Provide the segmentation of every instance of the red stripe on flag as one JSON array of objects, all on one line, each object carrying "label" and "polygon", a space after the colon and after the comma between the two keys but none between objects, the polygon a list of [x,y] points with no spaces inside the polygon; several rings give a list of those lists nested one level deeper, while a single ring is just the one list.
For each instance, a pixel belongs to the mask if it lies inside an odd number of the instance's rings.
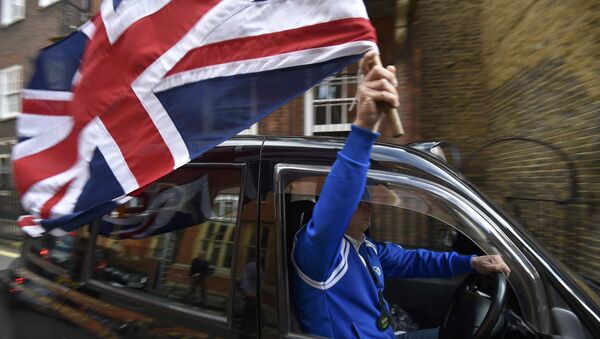
[{"label": "red stripe on flag", "polygon": [[40,213],[41,218],[46,219],[50,217],[50,213],[53,207],[63,198],[67,191],[73,180],[70,180],[57,191],[52,198],[49,199],[43,206]]},{"label": "red stripe on flag", "polygon": [[33,114],[53,116],[62,116],[69,115],[68,110],[68,106],[71,101],[47,100],[24,99],[23,102],[22,112],[29,114]]},{"label": "red stripe on flag", "polygon": [[156,173],[164,174],[172,171],[174,164],[171,154],[153,122],[133,93],[130,88],[131,93],[114,107],[114,111],[119,113],[111,115],[108,119],[101,115],[101,120],[118,145],[123,156],[129,168],[136,178],[140,187],[156,179]]},{"label": "red stripe on flag", "polygon": [[31,186],[40,181],[63,172],[71,167],[77,159],[77,146],[78,136],[81,130],[81,126],[74,126],[70,134],[63,140],[55,145],[40,152],[13,161],[13,174],[17,190],[22,194],[26,192]]},{"label": "red stripe on flag", "polygon": [[200,47],[192,50],[168,72],[168,75],[202,67],[236,61],[263,57],[315,48],[332,46],[355,41],[376,41],[376,32],[367,19],[359,18],[344,19],[267,34],[229,40]]}]

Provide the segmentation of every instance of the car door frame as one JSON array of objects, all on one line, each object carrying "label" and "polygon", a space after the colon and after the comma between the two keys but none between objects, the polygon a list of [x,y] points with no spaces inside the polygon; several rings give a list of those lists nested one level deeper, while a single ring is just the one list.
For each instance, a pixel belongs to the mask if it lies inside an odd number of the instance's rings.
[{"label": "car door frame", "polygon": [[[401,183],[407,186],[414,187],[416,183],[439,189],[438,193],[445,193],[447,197],[455,196],[455,202],[467,208],[474,214],[468,213],[469,217],[476,217],[479,225],[484,224],[488,235],[496,240],[496,244],[502,244],[501,248],[505,250],[509,247],[513,255],[518,258],[521,263],[527,266],[526,271],[532,276],[537,286],[532,290],[536,297],[523,293],[517,298],[521,301],[521,308],[528,308],[534,321],[538,320],[539,314],[539,309],[532,309],[533,306],[540,307],[547,303],[546,292],[540,276],[534,266],[527,257],[510,239],[496,222],[485,213],[485,209],[481,208],[471,200],[458,193],[453,189],[413,175],[392,172],[386,170],[372,169],[367,173],[370,178],[380,179],[384,178],[397,184]],[[280,334],[287,338],[315,338],[312,336],[291,332],[291,320],[289,314],[290,291],[288,290],[289,282],[289,269],[287,265],[286,255],[287,251],[285,242],[286,236],[284,208],[284,186],[283,176],[286,171],[300,171],[307,173],[326,176],[330,171],[332,165],[308,165],[293,163],[277,163],[273,169],[274,191],[278,197],[275,202],[277,229],[280,233],[277,238],[280,242],[278,246],[279,256],[279,286],[281,298],[279,302],[280,320]],[[537,300],[537,304],[531,300]]]}]

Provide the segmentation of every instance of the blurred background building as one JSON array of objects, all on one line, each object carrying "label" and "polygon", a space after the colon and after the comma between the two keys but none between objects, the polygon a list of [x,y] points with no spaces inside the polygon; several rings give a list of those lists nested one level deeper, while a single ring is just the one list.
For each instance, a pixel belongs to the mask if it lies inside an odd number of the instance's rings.
[{"label": "blurred background building", "polygon": [[[550,0],[468,0],[364,0],[377,31],[383,62],[397,66],[402,104],[400,111],[406,133],[401,139],[392,139],[384,126],[381,140],[401,144],[419,140],[445,140],[448,161],[534,235],[549,250],[582,275],[600,281],[600,79],[600,4],[595,0],[554,1]],[[22,213],[11,182],[10,150],[15,141],[14,124],[20,109],[20,89],[31,73],[32,62],[37,50],[75,29],[97,10],[99,1],[81,0],[0,0],[0,238],[20,236],[14,226],[14,219]],[[242,133],[268,135],[345,136],[354,117],[349,108],[355,93],[357,79],[355,66],[330,78]]]}]

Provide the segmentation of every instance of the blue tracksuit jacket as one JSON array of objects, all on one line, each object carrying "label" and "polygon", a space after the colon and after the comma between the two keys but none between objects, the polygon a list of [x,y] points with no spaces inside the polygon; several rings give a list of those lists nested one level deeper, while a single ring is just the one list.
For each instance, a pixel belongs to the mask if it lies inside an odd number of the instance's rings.
[{"label": "blue tracksuit jacket", "polygon": [[471,271],[470,256],[459,255],[454,252],[441,253],[424,250],[405,250],[400,245],[389,243],[380,243],[368,238],[355,245],[344,233],[364,191],[372,146],[378,134],[352,125],[352,130],[344,147],[340,152],[324,185],[310,221],[296,236],[292,253],[293,273],[293,296],[298,317],[305,332],[326,337],[341,338],[395,338],[391,326],[385,331],[380,331],[377,326],[377,320],[381,313],[379,307],[378,288],[366,267],[367,262],[373,266],[373,272],[383,272],[378,275],[379,289],[383,289],[383,277],[444,277]]}]

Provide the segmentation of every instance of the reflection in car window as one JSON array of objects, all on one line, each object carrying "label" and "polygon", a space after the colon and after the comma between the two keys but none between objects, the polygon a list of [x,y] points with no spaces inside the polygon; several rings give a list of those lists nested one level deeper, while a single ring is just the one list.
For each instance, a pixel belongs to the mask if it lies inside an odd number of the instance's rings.
[{"label": "reflection in car window", "polygon": [[226,314],[230,290],[230,280],[234,233],[236,228],[240,192],[241,170],[232,168],[223,169],[209,168],[182,168],[152,185],[128,203],[103,218],[99,226],[100,234],[97,238],[94,253],[95,265],[92,277],[120,288],[127,288],[170,299],[205,311]]},{"label": "reflection in car window", "polygon": [[66,234],[61,236],[56,236],[46,233],[39,237],[27,239],[26,245],[29,257],[53,264],[63,269],[68,271],[70,279],[78,282],[81,273],[87,240],[89,236],[88,226],[84,226],[75,231]]}]

